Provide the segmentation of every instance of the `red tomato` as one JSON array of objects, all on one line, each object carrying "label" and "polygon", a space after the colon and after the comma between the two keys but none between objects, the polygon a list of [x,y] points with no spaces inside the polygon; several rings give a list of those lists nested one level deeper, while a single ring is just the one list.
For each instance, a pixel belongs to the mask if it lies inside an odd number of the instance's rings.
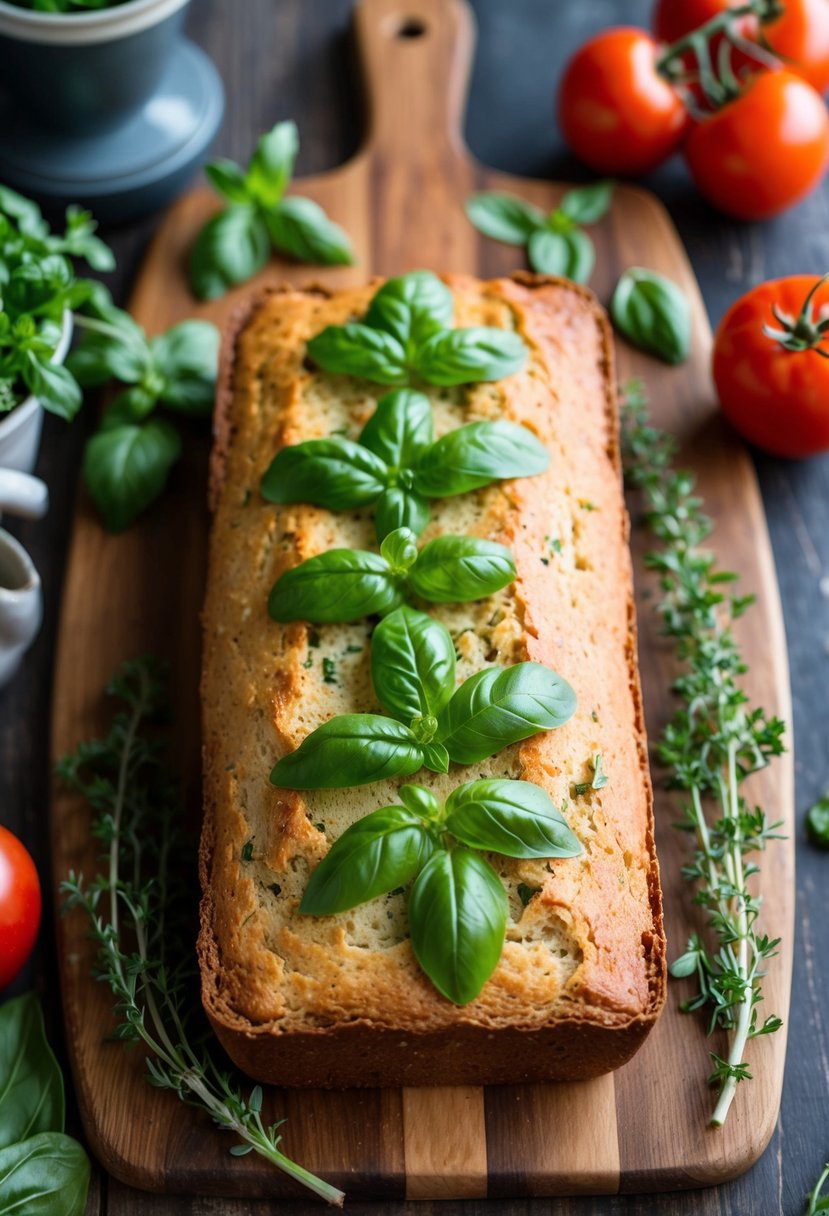
[{"label": "red tomato", "polygon": [[[802,457],[829,449],[829,358],[816,352],[822,350],[829,357],[829,331],[821,335],[816,326],[823,320],[829,320],[829,283],[805,274],[767,282],[751,290],[733,305],[720,324],[714,342],[713,373],[724,414],[745,438],[768,452],[784,457]],[[810,292],[815,290],[806,315],[790,342],[802,349],[787,349],[781,340],[764,332],[766,326],[785,334],[786,329],[773,314],[772,307],[794,327],[798,324]]]},{"label": "red tomato", "polygon": [[636,175],[650,170],[669,157],[680,146],[690,121],[679,94],[655,70],[660,48],[646,32],[632,28],[618,28],[605,31],[586,43],[569,62],[561,83],[558,98],[558,114],[560,126],[568,145],[581,160],[598,172]]},{"label": "red tomato", "polygon": [[753,76],[737,99],[693,125],[683,152],[698,189],[715,207],[737,218],[750,220],[768,218],[790,207],[819,183],[829,162],[829,115],[822,99],[808,83],[787,70],[777,70]]},{"label": "red tomato", "polygon": [[39,880],[33,860],[23,844],[7,829],[0,825],[0,990],[10,983],[22,968],[31,953],[39,928],[41,912],[41,896]]},{"label": "red tomato", "polygon": [[658,39],[666,44],[672,44],[729,8],[737,5],[741,0],[657,0],[653,13],[652,26]]}]

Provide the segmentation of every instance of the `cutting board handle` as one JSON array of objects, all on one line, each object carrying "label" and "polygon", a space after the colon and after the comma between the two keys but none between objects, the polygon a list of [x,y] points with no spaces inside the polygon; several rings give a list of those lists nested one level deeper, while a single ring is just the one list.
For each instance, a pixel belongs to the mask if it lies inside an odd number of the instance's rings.
[{"label": "cutting board handle", "polygon": [[409,160],[412,149],[429,156],[448,153],[457,155],[463,152],[462,128],[465,100],[475,40],[474,20],[467,0],[362,0],[355,12],[356,38],[362,66],[368,115],[367,150],[387,160]]}]

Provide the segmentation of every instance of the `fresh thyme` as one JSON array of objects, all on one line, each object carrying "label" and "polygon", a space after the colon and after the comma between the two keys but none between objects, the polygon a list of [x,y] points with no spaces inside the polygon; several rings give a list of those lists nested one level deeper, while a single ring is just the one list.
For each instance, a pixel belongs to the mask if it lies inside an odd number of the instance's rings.
[{"label": "fresh thyme", "polygon": [[758,1025],[757,1011],[766,961],[775,955],[779,940],[756,932],[761,900],[749,891],[748,879],[759,870],[745,857],[780,836],[759,807],[751,808],[740,794],[741,781],[783,752],[784,723],[760,709],[750,707],[739,679],[747,669],[732,630],[733,622],[750,606],[753,598],[728,592],[737,575],[716,569],[714,556],[702,547],[712,528],[694,491],[693,475],[673,468],[676,446],[672,438],[649,425],[643,387],[635,381],[624,389],[623,448],[627,482],[642,493],[646,504],[645,522],[661,545],[645,561],[660,576],[663,598],[657,608],[683,670],[673,687],[682,703],[657,742],[657,758],[668,771],[668,784],[690,796],[677,828],[694,836],[697,849],[682,875],[697,887],[693,901],[707,912],[708,939],[692,934],[686,951],[670,968],[673,977],[697,977],[699,992],[681,1006],[684,1011],[710,1008],[709,1034],[719,1027],[728,1033],[729,1050],[726,1058],[710,1052],[715,1067],[708,1080],[720,1088],[710,1124],[722,1127],[739,1082],[752,1076],[743,1058],[747,1039],[776,1031],[783,1023],[773,1015]]},{"label": "fresh thyme", "polygon": [[266,1126],[262,1119],[262,1088],[254,1085],[246,1098],[238,1082],[214,1060],[210,1033],[192,1004],[192,993],[198,990],[191,933],[192,885],[174,877],[187,873],[191,851],[179,828],[183,816],[178,787],[165,770],[163,742],[146,731],[163,710],[165,699],[161,667],[148,658],[125,664],[106,691],[127,706],[116,715],[107,738],[81,744],[58,764],[58,774],[67,786],[83,795],[96,815],[91,832],[105,849],[103,870],[89,882],[72,872],[61,886],[67,897],[63,909],[81,908],[89,920],[91,937],[98,945],[96,977],[110,984],[119,1023],[114,1037],[149,1049],[146,1079],[155,1087],[172,1090],[185,1102],[206,1109],[217,1125],[236,1134],[241,1141],[229,1150],[237,1157],[253,1150],[326,1201],[341,1206],[345,1195],[307,1171],[280,1152],[279,1122]]}]

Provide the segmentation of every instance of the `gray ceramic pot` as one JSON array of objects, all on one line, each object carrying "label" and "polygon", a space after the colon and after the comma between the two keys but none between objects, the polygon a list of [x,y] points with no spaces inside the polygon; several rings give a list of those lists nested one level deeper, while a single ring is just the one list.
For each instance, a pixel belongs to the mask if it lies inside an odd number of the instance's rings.
[{"label": "gray ceramic pot", "polygon": [[77,137],[95,134],[118,127],[135,114],[160,83],[182,29],[189,0],[133,0],[102,10],[59,14],[22,9],[0,0],[0,81],[21,110],[36,118],[40,126]]}]

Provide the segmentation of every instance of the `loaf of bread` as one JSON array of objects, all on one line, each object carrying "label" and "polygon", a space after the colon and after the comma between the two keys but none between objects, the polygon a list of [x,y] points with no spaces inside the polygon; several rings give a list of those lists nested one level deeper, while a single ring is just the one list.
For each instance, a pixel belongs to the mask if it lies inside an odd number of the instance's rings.
[{"label": "loaf of bread", "polygon": [[[326,326],[361,319],[378,284],[341,292],[280,290],[256,301],[225,338],[211,476],[213,521],[204,626],[203,715],[205,817],[201,851],[202,917],[199,947],[204,1005],[216,1033],[233,1060],[252,1077],[279,1085],[329,1087],[507,1083],[588,1078],[622,1065],[641,1044],[665,1000],[665,952],[648,767],[638,673],[627,518],[622,495],[612,345],[606,318],[589,292],[568,282],[522,274],[491,282],[448,276],[458,326],[494,325],[519,332],[531,351],[524,370],[497,383],[430,390],[437,436],[467,422],[503,418],[527,426],[549,448],[548,472],[436,502],[423,540],[450,531],[496,540],[510,547],[518,570],[515,583],[481,603],[429,607],[456,642],[458,682],[486,666],[533,660],[559,672],[577,691],[578,709],[567,725],[510,747],[470,769],[453,764],[446,776],[424,770],[412,779],[443,796],[462,782],[488,776],[526,779],[545,788],[584,846],[583,856],[551,862],[490,857],[509,895],[510,913],[502,959],[476,999],[461,1008],[442,997],[415,962],[408,935],[404,895],[398,890],[343,914],[317,918],[297,911],[309,875],[344,829],[373,810],[396,802],[401,779],[350,789],[297,792],[275,789],[268,780],[272,765],[335,713],[380,712],[370,678],[371,619],[347,625],[276,624],[267,614],[268,593],[281,572],[330,547],[377,548],[370,509],[335,513],[310,505],[274,506],[260,498],[260,479],[280,447],[338,432],[355,439],[385,390],[367,381],[321,372],[307,356],[307,341]],[[608,785],[589,789],[595,753],[601,754]]]}]

